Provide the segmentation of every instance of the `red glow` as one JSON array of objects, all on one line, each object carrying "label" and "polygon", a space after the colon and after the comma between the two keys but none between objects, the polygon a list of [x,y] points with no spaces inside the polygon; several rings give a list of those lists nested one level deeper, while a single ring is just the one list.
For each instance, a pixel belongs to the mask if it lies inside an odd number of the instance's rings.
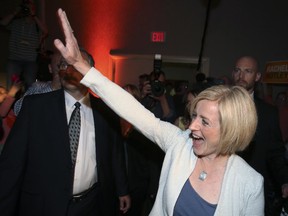
[{"label": "red glow", "polygon": [[[110,50],[120,47],[122,42],[119,35],[123,35],[122,30],[122,25],[126,23],[123,17],[124,5],[117,0],[108,1],[104,0],[83,0],[80,5],[76,8],[77,12],[72,14],[74,14],[73,21],[78,24],[75,29],[75,33],[77,27],[78,36],[76,36],[80,45],[84,47],[93,55],[95,62],[95,67],[99,70],[106,76],[112,80],[112,76],[109,72],[109,56]],[[81,21],[79,20],[81,17]]]}]

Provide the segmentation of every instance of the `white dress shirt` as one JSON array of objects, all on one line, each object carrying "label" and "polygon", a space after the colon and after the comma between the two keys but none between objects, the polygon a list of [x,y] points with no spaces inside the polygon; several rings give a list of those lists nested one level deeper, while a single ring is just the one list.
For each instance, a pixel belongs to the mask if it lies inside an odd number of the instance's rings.
[{"label": "white dress shirt", "polygon": [[[81,128],[79,140],[76,163],[75,164],[74,183],[73,190],[73,194],[77,194],[82,192],[90,188],[97,180],[97,166],[96,159],[95,136],[95,131],[93,114],[89,98],[89,94],[88,94],[79,101],[81,105],[80,109],[81,121]],[[65,98],[66,110],[68,125],[72,113],[75,107],[74,104],[78,101],[65,91]]]}]

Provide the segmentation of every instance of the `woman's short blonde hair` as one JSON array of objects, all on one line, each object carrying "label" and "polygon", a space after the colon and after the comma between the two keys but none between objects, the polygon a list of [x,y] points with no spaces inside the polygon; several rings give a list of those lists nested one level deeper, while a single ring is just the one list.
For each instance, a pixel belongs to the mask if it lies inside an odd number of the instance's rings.
[{"label": "woman's short blonde hair", "polygon": [[254,102],[248,92],[244,88],[237,86],[230,87],[221,85],[217,85],[209,88],[201,92],[195,99],[191,105],[190,109],[190,113],[192,113],[196,106],[198,102],[203,100],[214,101],[218,102],[219,115],[220,127],[220,141],[218,150],[218,154],[223,155],[228,155],[233,154],[239,151],[243,151],[249,144],[253,138],[256,131],[257,123],[257,114]]}]

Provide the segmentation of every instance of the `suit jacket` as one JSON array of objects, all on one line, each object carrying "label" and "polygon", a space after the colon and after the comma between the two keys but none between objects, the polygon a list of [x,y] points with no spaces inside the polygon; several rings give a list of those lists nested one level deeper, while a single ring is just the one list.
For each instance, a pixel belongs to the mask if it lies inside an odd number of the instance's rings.
[{"label": "suit jacket", "polygon": [[[277,156],[273,153],[283,147],[282,142],[282,138],[279,123],[279,117],[278,113],[277,108],[265,102],[258,97],[254,96],[254,100],[257,112],[258,119],[258,123],[256,131],[254,138],[246,150],[240,154],[254,169],[263,175],[266,192],[273,190],[272,176],[268,168],[268,162],[270,163],[269,165],[273,167],[273,160],[277,160]],[[284,164],[280,165],[283,166]]]},{"label": "suit jacket", "polygon": [[[62,216],[66,214],[66,210],[70,199],[72,195],[73,177],[66,111],[64,94],[64,90],[58,90],[49,93],[27,96],[24,101],[23,106],[7,140],[0,158],[0,211],[2,216],[18,214],[14,211],[18,209],[19,215],[37,215]],[[91,103],[94,118],[96,139],[96,149],[98,180],[103,196],[103,206],[107,211],[112,210],[115,203],[116,189],[118,196],[124,195],[128,193],[127,183],[122,142],[118,129],[118,122],[114,114],[101,100],[91,96]],[[113,215],[111,211],[103,215]]]}]

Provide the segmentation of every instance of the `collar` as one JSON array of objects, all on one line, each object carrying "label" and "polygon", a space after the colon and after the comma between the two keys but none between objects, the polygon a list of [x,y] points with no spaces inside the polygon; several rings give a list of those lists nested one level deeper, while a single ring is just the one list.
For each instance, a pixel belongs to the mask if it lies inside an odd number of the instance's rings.
[{"label": "collar", "polygon": [[64,90],[65,100],[66,106],[69,107],[73,107],[76,102],[79,101],[77,102],[81,103],[81,105],[89,106],[90,104],[90,100],[89,93],[88,93],[79,100],[77,100],[72,96]]}]

